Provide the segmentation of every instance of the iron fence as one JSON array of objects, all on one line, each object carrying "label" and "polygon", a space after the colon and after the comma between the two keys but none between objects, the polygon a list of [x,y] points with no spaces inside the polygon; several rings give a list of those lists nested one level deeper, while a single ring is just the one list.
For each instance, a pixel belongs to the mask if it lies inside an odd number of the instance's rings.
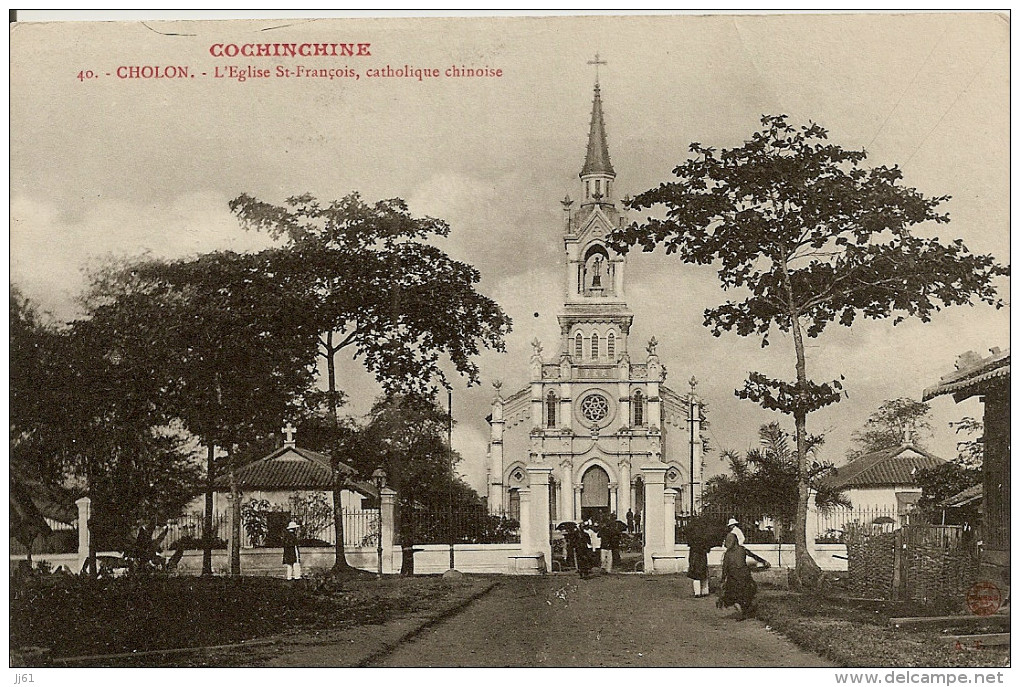
[{"label": "iron fence", "polygon": [[[375,547],[379,536],[380,518],[379,511],[375,509],[352,511],[344,509],[343,514],[344,547]],[[335,523],[331,519],[317,530],[304,533],[305,537],[325,543],[332,546],[336,543]]]},{"label": "iron fence", "polygon": [[[179,543],[186,549],[199,549],[203,547],[204,523],[204,515],[200,513],[192,513],[167,521],[168,532],[163,543],[165,549],[175,549]],[[213,513],[211,536],[214,542],[214,549],[224,546],[230,535],[230,526],[229,513]]]},{"label": "iron fence", "polygon": [[688,512],[678,513],[676,523],[676,542],[689,544],[692,537],[699,533],[712,539],[718,539],[720,546],[727,532],[726,524],[731,518],[737,520],[748,544],[766,544],[793,543],[793,522],[786,523],[757,511],[714,508],[707,508],[694,513]]},{"label": "iron fence", "polygon": [[[344,545],[350,547],[375,547],[379,529],[379,510],[350,511],[345,510],[343,514],[344,536]],[[200,513],[192,513],[174,519],[168,522],[168,534],[164,541],[164,549],[174,549],[180,541],[187,548],[201,549],[202,543],[204,515]],[[315,531],[302,531],[301,536],[308,547],[312,542],[327,546],[333,546],[336,542],[334,521],[330,519]],[[230,538],[230,512],[213,514],[213,533],[214,547],[222,548]],[[250,546],[249,536],[242,527],[241,533],[245,546]],[[285,514],[285,520],[289,518],[289,514]]]},{"label": "iron fence", "polygon": [[874,534],[890,533],[906,524],[910,524],[910,516],[894,507],[887,508],[834,508],[818,512],[818,530],[815,534],[815,543],[845,543],[844,533],[851,528],[864,530]]},{"label": "iron fence", "polygon": [[401,512],[401,535],[403,540],[414,544],[485,543],[495,544],[520,542],[520,526],[518,521],[501,514],[491,514],[482,509],[458,510],[454,511],[439,509],[414,509]]}]

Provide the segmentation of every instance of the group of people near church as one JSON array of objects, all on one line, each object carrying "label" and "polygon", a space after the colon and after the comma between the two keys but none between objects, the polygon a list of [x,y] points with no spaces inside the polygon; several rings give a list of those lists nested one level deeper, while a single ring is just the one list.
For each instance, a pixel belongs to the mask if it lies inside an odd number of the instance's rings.
[{"label": "group of people near church", "polygon": [[627,530],[626,525],[616,520],[616,514],[612,512],[606,520],[599,521],[589,518],[578,524],[571,522],[564,522],[559,527],[564,533],[567,560],[575,564],[577,570],[583,576],[588,576],[596,569],[606,572],[612,572],[614,565],[620,563],[620,549],[623,533]]},{"label": "group of people near church", "polygon": [[[722,542],[724,549],[720,595],[717,605],[721,608],[736,605],[740,612],[739,620],[743,620],[753,615],[757,586],[751,574],[753,568],[770,568],[769,563],[744,547],[745,536],[736,518],[730,518],[726,526],[726,533]],[[709,585],[708,556],[711,549],[719,545],[718,536],[712,533],[710,528],[702,524],[691,528],[689,536],[689,562],[687,576],[692,580],[695,598],[707,597],[710,593]],[[749,568],[746,558],[750,558],[754,561]]]}]

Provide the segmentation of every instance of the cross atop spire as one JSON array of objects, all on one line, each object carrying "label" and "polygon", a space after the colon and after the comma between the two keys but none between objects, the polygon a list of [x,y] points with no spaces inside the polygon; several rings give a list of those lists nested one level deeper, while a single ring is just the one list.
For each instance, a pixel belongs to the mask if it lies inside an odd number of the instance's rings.
[{"label": "cross atop spire", "polygon": [[590,60],[586,63],[589,65],[594,65],[596,69],[596,86],[599,82],[599,66],[609,64],[605,61],[600,59],[599,53],[595,52],[594,60]]}]

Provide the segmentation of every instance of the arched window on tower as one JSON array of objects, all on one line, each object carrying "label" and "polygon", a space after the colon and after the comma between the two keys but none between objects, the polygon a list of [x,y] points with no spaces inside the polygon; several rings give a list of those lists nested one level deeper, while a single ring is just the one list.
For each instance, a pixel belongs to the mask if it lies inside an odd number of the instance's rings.
[{"label": "arched window on tower", "polygon": [[554,390],[550,390],[547,396],[546,403],[546,426],[553,429],[556,425],[557,398]]},{"label": "arched window on tower", "polygon": [[633,397],[633,419],[634,417],[633,426],[644,426],[644,401],[643,394],[639,390],[634,392]]},{"label": "arched window on tower", "polygon": [[575,335],[575,353],[574,357],[579,361],[583,356],[583,337],[580,331]]},{"label": "arched window on tower", "polygon": [[601,196],[601,181],[596,179],[595,184],[595,192],[596,196]]},{"label": "arched window on tower", "polygon": [[614,332],[609,332],[607,338],[607,355],[610,361],[611,362],[615,362],[615,336]]},{"label": "arched window on tower", "polygon": [[599,337],[597,333],[593,333],[591,340],[591,358],[596,361],[599,357]]},{"label": "arched window on tower", "polygon": [[586,199],[590,198],[590,181],[586,181],[585,184],[585,195]]}]

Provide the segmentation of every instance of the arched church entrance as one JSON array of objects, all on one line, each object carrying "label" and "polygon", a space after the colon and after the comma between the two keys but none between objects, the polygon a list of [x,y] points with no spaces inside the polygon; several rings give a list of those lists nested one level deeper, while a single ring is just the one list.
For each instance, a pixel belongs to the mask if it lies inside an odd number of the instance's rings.
[{"label": "arched church entrance", "polygon": [[582,520],[592,519],[600,522],[608,519],[610,512],[609,475],[602,467],[595,465],[588,468],[582,476],[581,482],[582,486],[581,497],[581,516]]}]

